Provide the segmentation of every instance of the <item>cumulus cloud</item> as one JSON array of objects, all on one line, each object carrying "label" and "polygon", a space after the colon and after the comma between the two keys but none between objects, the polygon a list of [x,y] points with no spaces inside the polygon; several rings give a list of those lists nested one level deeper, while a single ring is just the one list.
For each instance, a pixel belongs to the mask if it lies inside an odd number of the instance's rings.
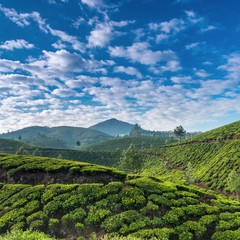
[{"label": "cumulus cloud", "polygon": [[132,61],[133,62],[138,62],[145,65],[153,65],[160,61],[168,61],[172,60],[176,58],[176,54],[172,51],[171,50],[157,51],[151,51],[149,43],[145,42],[137,42],[139,43],[134,43],[133,45],[126,47],[119,46],[115,47],[109,47],[109,53],[114,57],[121,57],[126,58]]},{"label": "cumulus cloud", "polygon": [[106,24],[98,24],[96,28],[92,31],[91,32],[90,36],[88,38],[88,46],[91,47],[103,47],[108,43],[109,43],[113,36],[112,28],[110,25]]},{"label": "cumulus cloud", "polygon": [[0,45],[0,49],[10,50],[19,49],[29,49],[34,48],[34,45],[30,43],[23,39],[17,39],[15,40],[9,40],[4,42],[4,43]]},{"label": "cumulus cloud", "polygon": [[91,32],[88,38],[88,47],[104,47],[114,38],[121,35],[123,34],[115,29],[117,28],[120,28],[128,26],[130,24],[134,23],[134,21],[122,21],[118,22],[114,21],[104,21],[106,22],[98,23],[96,26]]},{"label": "cumulus cloud", "polygon": [[65,43],[70,44],[71,47],[75,50],[84,52],[84,48],[82,43],[79,41],[77,37],[73,36],[70,35],[63,31],[52,28],[49,24],[46,23],[45,19],[42,18],[38,12],[26,13],[19,13],[14,9],[2,7],[2,5],[0,5],[0,11],[2,11],[5,15],[7,17],[13,22],[18,25],[18,26],[23,27],[30,25],[32,22],[36,22],[38,26],[44,33],[49,34],[56,37],[60,39],[60,42],[59,41],[53,45],[58,48],[61,42],[62,45]]},{"label": "cumulus cloud", "polygon": [[132,67],[117,66],[114,68],[114,72],[119,73],[119,72],[121,73],[125,73],[129,75],[136,76],[138,77],[136,78],[142,78],[142,75],[136,68]]},{"label": "cumulus cloud", "polygon": [[236,79],[236,80],[240,78],[240,67],[239,69],[240,63],[240,55],[237,51],[237,53],[232,53],[229,55],[225,57],[227,61],[227,63],[218,67],[218,69],[226,71],[228,73],[227,77],[231,79]]}]

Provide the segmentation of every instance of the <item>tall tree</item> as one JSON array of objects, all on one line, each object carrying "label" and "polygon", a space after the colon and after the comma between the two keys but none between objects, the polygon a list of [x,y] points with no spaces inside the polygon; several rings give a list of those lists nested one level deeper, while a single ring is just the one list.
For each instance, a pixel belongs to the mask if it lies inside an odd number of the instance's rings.
[{"label": "tall tree", "polygon": [[182,136],[183,138],[186,134],[186,130],[180,125],[181,126],[177,126],[174,130],[174,132],[175,136],[179,138],[179,139],[181,143]]},{"label": "tall tree", "polygon": [[139,152],[136,148],[134,144],[131,144],[127,150],[123,151],[123,154],[121,158],[120,159],[120,168],[125,171],[129,173],[139,173],[143,165],[143,160],[140,153]]}]

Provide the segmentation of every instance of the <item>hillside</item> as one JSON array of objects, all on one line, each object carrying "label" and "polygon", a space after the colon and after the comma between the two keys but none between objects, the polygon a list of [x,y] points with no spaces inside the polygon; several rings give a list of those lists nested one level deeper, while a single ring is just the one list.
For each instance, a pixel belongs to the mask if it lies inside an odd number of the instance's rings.
[{"label": "hillside", "polygon": [[88,127],[91,129],[97,130],[105,133],[112,136],[120,136],[129,135],[134,125],[129,123],[118,120],[114,118],[107,120],[99,123],[95,125]]},{"label": "hillside", "polygon": [[150,137],[145,137],[144,136],[140,137],[127,137],[117,138],[110,140],[97,143],[89,146],[85,148],[86,150],[103,151],[123,150],[127,149],[130,145],[130,144],[134,144],[138,149],[145,148],[150,148],[157,147],[170,143],[175,142],[177,141],[171,138]]},{"label": "hillside", "polygon": [[192,142],[194,141],[198,142],[202,141],[214,141],[218,139],[226,139],[224,140],[231,139],[240,139],[240,121],[237,121],[230,124],[225,125],[209,131],[203,133],[188,139],[188,142]]},{"label": "hillside", "polygon": [[25,149],[32,150],[33,148],[33,147],[29,145],[19,141],[7,139],[0,138],[0,152],[11,153],[16,153],[17,151],[20,147],[24,147]]},{"label": "hillside", "polygon": [[22,129],[16,131],[3,134],[0,135],[1,138],[19,140],[26,143],[37,146],[41,147],[58,148],[71,148],[73,149],[77,147],[75,143],[80,140],[81,146],[85,146],[96,143],[100,141],[107,140],[111,139],[112,137],[106,134],[96,130],[86,128],[74,127],[67,127],[65,126],[49,128],[50,127],[40,127],[36,126],[34,127],[30,127]]},{"label": "hillside", "polygon": [[[240,167],[239,163],[240,155],[240,144],[239,133],[240,121],[233,123],[196,136],[179,144],[174,144],[153,150],[149,150],[148,154],[154,158],[146,163],[149,168],[144,168],[144,174],[151,174],[151,176],[158,176],[163,169],[163,165],[167,165],[171,169],[177,170],[179,174],[181,171],[183,177],[185,171],[186,173],[188,163],[191,163],[192,169],[192,173],[195,177],[196,183],[204,185],[213,189],[221,190],[225,191],[229,189],[227,183],[229,174],[233,169],[240,175]],[[173,174],[169,174],[174,178]]]},{"label": "hillside", "polygon": [[48,148],[38,147],[23,143],[19,141],[6,139],[1,139],[0,137],[0,153],[7,153],[14,154],[18,152],[21,147],[23,147],[23,150],[25,154],[31,155],[48,157],[55,158],[62,158],[70,160],[81,161],[85,161],[91,163],[114,167],[117,166],[119,159],[121,155],[121,151],[117,150],[118,151],[96,151],[82,150],[60,149]]},{"label": "hillside", "polygon": [[24,156],[0,155],[1,179],[0,190],[0,229],[1,235],[9,230],[20,229],[25,230],[29,228],[36,231],[44,232],[54,237],[74,240],[81,236],[81,239],[89,239],[107,234],[115,234],[127,236],[131,239],[149,239],[153,237],[157,239],[211,239],[215,240],[226,239],[239,239],[239,220],[240,202],[230,200],[221,195],[200,188],[170,183],[151,178],[136,176],[127,176],[122,172],[113,169],[85,163],[77,163],[72,161]]}]

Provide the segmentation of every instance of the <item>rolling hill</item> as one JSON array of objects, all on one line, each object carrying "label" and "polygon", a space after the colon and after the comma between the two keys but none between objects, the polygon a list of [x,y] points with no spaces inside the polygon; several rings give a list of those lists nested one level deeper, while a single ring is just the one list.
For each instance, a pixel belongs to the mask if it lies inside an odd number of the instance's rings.
[{"label": "rolling hill", "polygon": [[15,131],[3,134],[0,135],[1,138],[19,140],[26,143],[37,146],[41,147],[58,148],[69,148],[73,149],[77,147],[75,143],[80,140],[81,146],[85,146],[96,143],[100,141],[107,140],[111,139],[112,137],[106,134],[96,130],[92,129],[76,127],[69,127],[65,126],[48,128],[50,127],[40,127],[36,126],[34,127],[30,127]]},{"label": "rolling hill", "polygon": [[[163,167],[163,165],[167,165],[170,169],[174,169],[183,173],[187,171],[187,165],[190,163],[192,167],[192,171],[198,184],[204,185],[213,189],[228,191],[228,177],[232,170],[235,170],[240,175],[240,146],[239,131],[240,121],[238,121],[204,133],[194,137],[179,144],[174,144],[156,149],[148,152],[153,158],[148,162],[149,168],[144,170],[145,175],[148,173],[156,177]],[[159,171],[155,170],[159,168]]]},{"label": "rolling hill", "polygon": [[1,154],[0,159],[1,182],[0,187],[0,233],[4,234],[9,230],[19,229],[24,230],[29,229],[46,233],[56,238],[73,239],[92,239],[106,234],[126,236],[130,239],[201,239],[225,240],[230,239],[239,239],[240,215],[240,203],[208,190],[192,186],[187,186],[165,182],[157,179],[132,175],[127,176],[124,172],[113,169],[90,164],[64,160],[37,157],[6,155]]},{"label": "rolling hill", "polygon": [[91,129],[97,130],[105,133],[112,136],[120,136],[129,135],[134,125],[129,123],[118,120],[114,118],[107,120],[99,123],[95,125],[88,127]]}]

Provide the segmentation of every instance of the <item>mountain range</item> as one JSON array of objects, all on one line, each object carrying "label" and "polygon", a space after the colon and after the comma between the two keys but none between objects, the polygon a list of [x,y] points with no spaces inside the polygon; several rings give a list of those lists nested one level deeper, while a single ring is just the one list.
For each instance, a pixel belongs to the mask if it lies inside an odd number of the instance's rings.
[{"label": "mountain range", "polygon": [[[63,126],[53,127],[33,126],[21,129],[16,131],[0,134],[0,138],[7,139],[16,140],[32,145],[40,147],[54,148],[65,149],[76,149],[89,146],[97,143],[113,139],[117,137],[128,136],[130,135],[131,131],[134,127],[134,125],[127,122],[122,121],[112,118],[89,127],[88,128],[78,127]],[[155,137],[168,138],[173,138],[174,136],[173,131],[151,131],[145,130],[141,128],[141,136]],[[199,133],[187,133],[185,137],[190,137]]]}]

